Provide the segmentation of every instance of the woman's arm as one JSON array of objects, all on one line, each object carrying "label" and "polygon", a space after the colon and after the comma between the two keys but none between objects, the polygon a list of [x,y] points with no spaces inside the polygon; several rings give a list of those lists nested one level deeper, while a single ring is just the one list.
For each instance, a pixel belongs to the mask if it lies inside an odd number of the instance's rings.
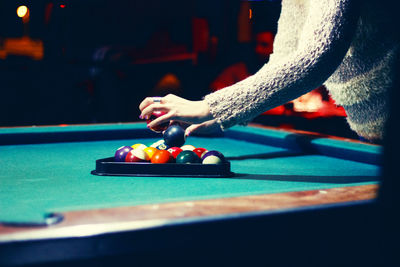
[{"label": "woman's arm", "polygon": [[[222,128],[228,128],[239,123],[246,123],[258,115],[267,110],[283,104],[298,97],[319,86],[336,70],[349,48],[358,20],[359,0],[309,0],[307,4],[307,16],[300,34],[296,50],[284,57],[275,59],[267,64],[252,76],[236,84],[206,96],[205,100],[210,108],[210,112]],[[304,14],[295,14],[291,21],[285,20],[283,26],[281,20],[279,27],[288,27]]]}]

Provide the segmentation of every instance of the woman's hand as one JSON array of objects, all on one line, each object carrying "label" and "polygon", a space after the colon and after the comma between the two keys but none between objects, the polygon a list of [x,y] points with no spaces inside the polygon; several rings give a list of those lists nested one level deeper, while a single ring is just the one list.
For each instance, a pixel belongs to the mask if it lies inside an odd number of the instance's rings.
[{"label": "woman's hand", "polygon": [[154,111],[162,111],[167,114],[161,116],[149,123],[148,127],[153,127],[164,122],[172,121],[176,121],[184,123],[193,124],[186,128],[186,135],[188,135],[192,132],[199,132],[206,133],[220,127],[218,125],[211,115],[208,105],[205,101],[191,101],[171,94],[161,98],[146,97],[139,106],[141,113],[140,118],[147,120]]}]

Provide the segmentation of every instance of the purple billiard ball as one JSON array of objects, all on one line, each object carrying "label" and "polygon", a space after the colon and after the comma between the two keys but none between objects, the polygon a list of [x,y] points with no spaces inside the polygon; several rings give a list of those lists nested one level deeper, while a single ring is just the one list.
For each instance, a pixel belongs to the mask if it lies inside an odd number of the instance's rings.
[{"label": "purple billiard ball", "polygon": [[115,162],[125,162],[125,159],[127,155],[133,148],[130,146],[123,146],[119,148],[116,151],[114,156]]},{"label": "purple billiard ball", "polygon": [[202,163],[205,164],[221,164],[225,162],[226,161],[224,156],[221,152],[214,150],[213,150],[206,152],[202,157]]}]

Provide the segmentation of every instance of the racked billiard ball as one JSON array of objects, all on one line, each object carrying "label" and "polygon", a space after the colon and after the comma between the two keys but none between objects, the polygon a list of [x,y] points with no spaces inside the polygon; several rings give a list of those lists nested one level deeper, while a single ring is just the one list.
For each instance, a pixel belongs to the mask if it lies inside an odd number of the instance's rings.
[{"label": "racked billiard ball", "polygon": [[197,154],[190,150],[185,150],[180,153],[179,154],[176,158],[176,163],[200,163],[201,161],[201,160],[197,155]]},{"label": "racked billiard ball", "polygon": [[131,146],[133,149],[141,148],[139,149],[145,149],[147,146],[143,144],[139,143],[137,143]]},{"label": "racked billiard ball", "polygon": [[181,148],[177,147],[172,147],[166,150],[169,151],[173,157],[175,160],[176,158],[179,154],[180,153],[183,151]]},{"label": "racked billiard ball", "polygon": [[138,149],[134,149],[128,152],[127,156],[126,154],[125,162],[140,162],[149,161],[149,157],[148,155],[143,149],[137,148]]},{"label": "racked billiard ball", "polygon": [[196,148],[192,151],[194,152],[200,157],[198,158],[202,158],[202,157],[207,151],[208,153],[208,150],[204,148],[199,147],[197,148]]},{"label": "racked billiard ball", "polygon": [[150,147],[153,147],[159,150],[166,150],[170,148],[170,146],[166,144],[164,140],[160,139],[162,140],[159,140],[156,142],[150,145]]},{"label": "racked billiard ball", "polygon": [[116,162],[125,162],[125,159],[127,155],[133,148],[129,146],[123,146],[119,148],[118,148],[115,153],[114,158]]},{"label": "racked billiard ball", "polygon": [[176,124],[169,126],[165,131],[163,135],[164,140],[166,144],[170,147],[181,147],[185,142],[185,132],[183,128],[179,125],[177,124]]},{"label": "racked billiard ball", "polygon": [[[169,125],[169,121],[167,122],[162,123],[150,128],[149,126],[149,129],[155,132],[159,133],[167,129]],[[149,118],[149,119],[146,120],[147,125],[154,120],[159,117],[166,114],[165,112],[161,111],[154,111]]]},{"label": "racked billiard ball", "polygon": [[145,151],[149,157],[149,160],[151,160],[151,159],[155,153],[156,151],[157,153],[158,149],[154,147],[147,147],[143,149],[144,153]]},{"label": "racked billiard ball", "polygon": [[202,163],[205,164],[221,164],[225,162],[226,161],[224,156],[221,152],[214,150],[213,150],[206,152],[202,157]]},{"label": "racked billiard ball", "polygon": [[184,145],[180,148],[183,150],[189,150],[193,151],[195,148],[193,145]]},{"label": "racked billiard ball", "polygon": [[160,164],[173,162],[173,158],[171,154],[166,150],[160,150],[156,152],[151,159],[151,163],[153,163]]}]

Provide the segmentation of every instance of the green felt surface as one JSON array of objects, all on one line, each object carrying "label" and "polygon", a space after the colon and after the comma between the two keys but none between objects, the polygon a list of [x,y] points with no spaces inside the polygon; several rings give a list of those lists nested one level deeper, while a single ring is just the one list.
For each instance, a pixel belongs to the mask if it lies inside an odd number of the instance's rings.
[{"label": "green felt surface", "polygon": [[[317,189],[377,183],[381,168],[376,165],[342,159],[324,155],[307,154],[281,147],[224,137],[189,137],[186,143],[211,150],[220,150],[231,162],[232,171],[236,173],[235,177],[229,178],[128,177],[96,176],[89,173],[95,168],[95,159],[111,157],[119,146],[140,143],[149,145],[159,139],[156,138],[35,144],[15,145],[0,145],[0,222],[41,222],[46,213],[123,206],[227,197]],[[281,135],[286,133],[262,130],[250,127],[235,130],[268,135]],[[356,144],[356,149],[377,149]],[[141,124],[133,128],[145,128]],[[83,130],[99,130],[89,127]],[[57,132],[63,127],[54,128]],[[347,144],[351,147],[355,144]],[[118,127],[128,127],[124,125]]]}]

